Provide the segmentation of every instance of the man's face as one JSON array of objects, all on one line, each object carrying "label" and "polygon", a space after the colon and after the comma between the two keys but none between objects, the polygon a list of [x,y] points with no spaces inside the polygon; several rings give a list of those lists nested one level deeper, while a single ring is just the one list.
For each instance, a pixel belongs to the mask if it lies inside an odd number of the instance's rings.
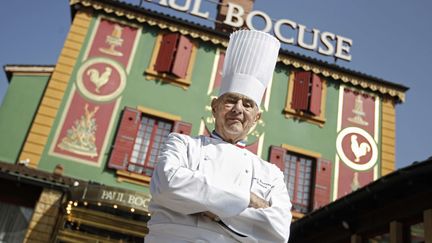
[{"label": "man's face", "polygon": [[258,121],[261,115],[257,106],[254,101],[243,95],[235,93],[227,93],[212,101],[212,111],[215,118],[215,131],[224,139],[229,142],[234,143],[244,139],[257,120]]}]

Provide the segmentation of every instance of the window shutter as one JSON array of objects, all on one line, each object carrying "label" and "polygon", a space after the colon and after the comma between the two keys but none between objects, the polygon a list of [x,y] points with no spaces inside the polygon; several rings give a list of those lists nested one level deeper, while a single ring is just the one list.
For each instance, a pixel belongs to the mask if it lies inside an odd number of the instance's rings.
[{"label": "window shutter", "polygon": [[291,108],[295,110],[307,110],[308,108],[308,103],[309,85],[311,77],[311,72],[296,72],[295,75],[294,79],[293,94],[291,104]]},{"label": "window shutter", "polygon": [[180,35],[179,42],[178,41],[177,51],[175,55],[174,61],[172,69],[172,74],[180,78],[185,78],[187,75],[188,68],[190,61],[193,45],[192,43],[187,37]]},{"label": "window shutter", "polygon": [[313,209],[317,209],[326,205],[330,202],[331,182],[332,168],[332,161],[324,159],[318,159],[317,162],[315,177],[314,197]]},{"label": "window shutter", "polygon": [[185,122],[181,121],[175,121],[173,131],[174,132],[182,134],[189,135],[191,134],[192,124],[190,123]]},{"label": "window shutter", "polygon": [[174,59],[174,55],[176,51],[177,43],[179,36],[179,34],[173,33],[171,34],[165,34],[162,38],[161,44],[160,47],[156,61],[154,69],[158,72],[169,72],[171,69],[172,64]]},{"label": "window shutter", "polygon": [[322,90],[322,82],[321,78],[317,75],[316,74],[312,74],[312,86],[311,90],[310,107],[309,111],[314,115],[317,116],[319,116],[321,112],[321,108]]},{"label": "window shutter", "polygon": [[284,171],[285,169],[285,160],[286,150],[283,148],[276,146],[271,146],[270,151],[270,157],[269,161],[279,167],[281,171]]},{"label": "window shutter", "polygon": [[127,164],[130,160],[131,155],[135,141],[136,136],[140,125],[141,117],[141,113],[137,110],[130,108],[125,108],[120,123],[111,155],[108,165],[107,167],[121,170],[126,168]]}]

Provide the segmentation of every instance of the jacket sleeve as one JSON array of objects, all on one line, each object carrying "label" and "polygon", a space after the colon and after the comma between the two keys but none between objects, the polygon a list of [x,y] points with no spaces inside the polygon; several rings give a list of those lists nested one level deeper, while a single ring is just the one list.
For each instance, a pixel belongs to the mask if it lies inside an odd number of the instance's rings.
[{"label": "jacket sleeve", "polygon": [[196,160],[201,158],[189,158],[189,156],[199,156],[199,152],[195,154],[194,150],[200,149],[201,144],[197,145],[190,137],[172,132],[168,137],[166,143],[159,156],[159,160],[152,176],[150,188],[152,196],[152,204],[156,204],[183,214],[191,214],[200,212],[209,211],[221,217],[231,217],[238,214],[248,207],[250,196],[248,191],[243,191],[235,186],[228,188],[222,188],[216,185],[212,185],[201,172],[190,167],[189,159]]},{"label": "jacket sleeve", "polygon": [[284,243],[288,242],[290,231],[290,226],[292,218],[291,211],[291,203],[282,174],[278,168],[275,174],[279,175],[275,179],[274,187],[272,188],[269,196],[270,200],[270,207],[262,209],[248,208],[241,212],[239,215],[223,219],[224,223],[236,231],[249,237],[258,242]]}]

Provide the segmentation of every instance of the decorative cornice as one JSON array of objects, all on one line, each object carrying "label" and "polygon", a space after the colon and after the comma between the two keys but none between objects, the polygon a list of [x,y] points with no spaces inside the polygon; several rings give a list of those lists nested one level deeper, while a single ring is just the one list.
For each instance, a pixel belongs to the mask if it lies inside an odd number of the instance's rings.
[{"label": "decorative cornice", "polygon": [[332,70],[329,68],[314,64],[285,55],[280,55],[278,61],[291,66],[302,69],[306,71],[310,71],[316,74],[319,74],[325,77],[330,77],[335,80],[338,80],[345,83],[348,83],[354,86],[360,87],[364,89],[369,89],[375,92],[378,92],[385,95],[389,95],[394,98],[396,98],[403,103],[405,100],[405,91],[398,90],[391,87],[387,85],[356,77],[356,76],[339,71]]},{"label": "decorative cornice", "polygon": [[[136,11],[121,8],[121,6],[114,6],[107,3],[103,3],[93,0],[70,0],[70,6],[80,4],[85,7],[90,7],[98,11],[102,11],[107,14],[125,18],[130,20],[134,20],[140,23],[146,23],[151,26],[156,26],[162,29],[167,29],[173,32],[178,32],[183,35],[190,36],[195,39],[199,39],[205,42],[210,42],[217,45],[220,45],[226,48],[228,44],[228,39],[212,33],[203,31],[184,25],[145,15],[144,13],[140,13],[138,7],[135,6]],[[391,83],[387,84],[377,80],[366,79],[346,72],[332,69],[332,68],[310,62],[282,53],[277,60],[284,64],[296,68],[300,68],[306,71],[311,71],[326,77],[330,77],[336,80],[376,92],[378,92],[384,95],[388,95],[397,100],[397,102],[405,102],[405,92],[407,88],[402,88],[392,87]],[[400,85],[394,84],[395,87]]]},{"label": "decorative cornice", "polygon": [[108,4],[97,2],[90,0],[71,0],[70,5],[80,4],[86,7],[91,7],[95,10],[103,11],[107,14],[113,14],[119,17],[123,17],[131,20],[135,20],[140,23],[146,23],[151,26],[156,26],[162,29],[167,29],[173,32],[178,32],[184,35],[190,36],[195,39],[200,39],[205,42],[211,42],[214,44],[221,45],[227,48],[228,40],[223,38],[200,31],[186,26],[178,25],[172,23],[164,20],[154,18],[143,14],[112,6]]}]

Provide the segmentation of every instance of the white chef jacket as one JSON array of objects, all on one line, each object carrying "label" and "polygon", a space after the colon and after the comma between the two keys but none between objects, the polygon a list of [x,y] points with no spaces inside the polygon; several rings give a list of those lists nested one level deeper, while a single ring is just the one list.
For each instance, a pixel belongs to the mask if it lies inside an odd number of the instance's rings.
[{"label": "white chef jacket", "polygon": [[[150,232],[145,239],[145,243],[178,242],[288,242],[289,230],[292,216],[290,212],[291,204],[284,180],[283,173],[276,166],[265,161],[249,151],[241,148],[217,138],[202,136],[194,138],[172,132],[168,137],[166,143],[159,156],[158,163],[153,173],[150,187],[152,198],[149,207],[152,216],[148,224]],[[271,207],[258,209],[248,207],[251,191],[270,203]],[[199,213],[209,211],[218,216],[225,225],[214,221]]]}]

